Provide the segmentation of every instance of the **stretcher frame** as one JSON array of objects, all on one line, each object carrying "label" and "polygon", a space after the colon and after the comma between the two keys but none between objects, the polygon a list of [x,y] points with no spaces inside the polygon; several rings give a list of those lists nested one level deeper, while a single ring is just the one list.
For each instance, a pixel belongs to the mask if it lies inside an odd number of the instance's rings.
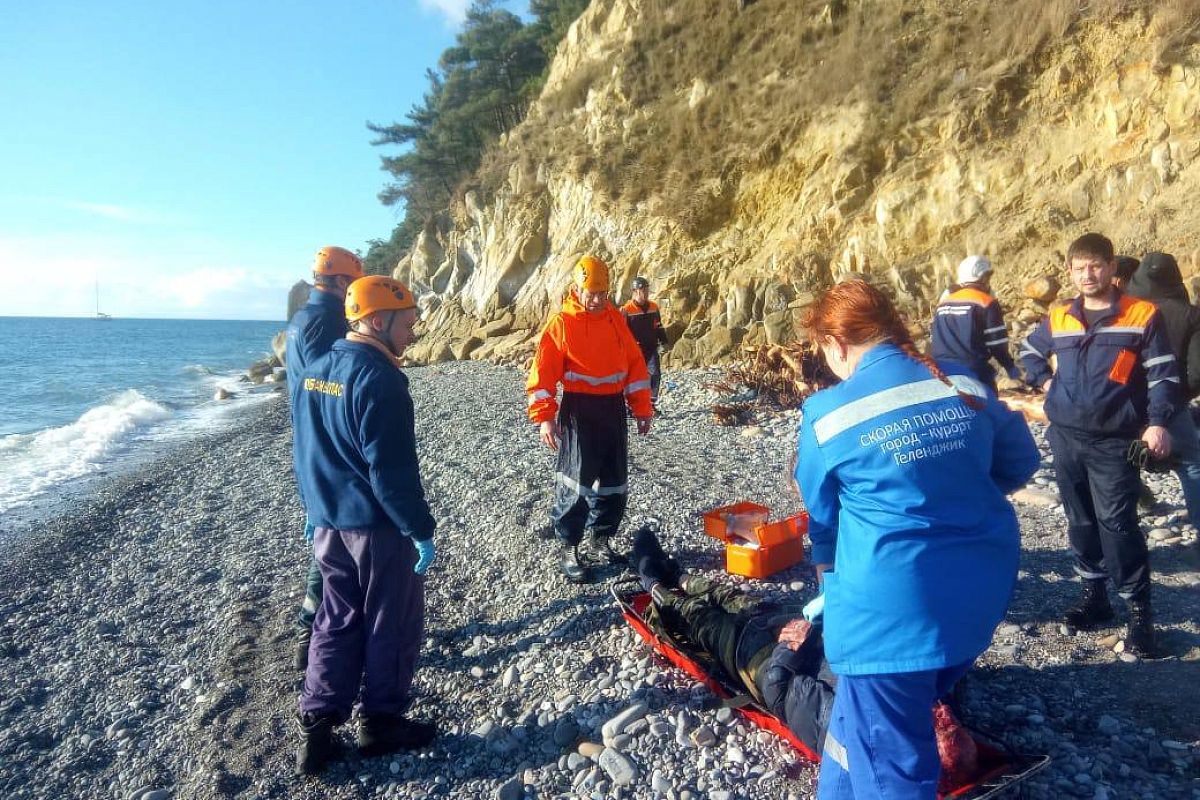
[{"label": "stretcher frame", "polygon": [[[807,760],[818,764],[821,758],[794,735],[782,721],[748,698],[740,687],[728,684],[714,663],[708,668],[671,637],[654,633],[643,616],[652,599],[637,583],[625,578],[611,584],[610,590],[625,620],[662,659],[693,677],[723,701],[738,699],[732,707],[752,724],[773,733],[786,741]],[[1012,752],[1005,746],[968,727],[969,732],[976,743],[982,770],[969,784],[957,787],[947,794],[939,793],[939,800],[987,800],[998,797],[1011,789],[1020,789],[1019,784],[1048,765],[1051,759],[1049,755],[1025,755]]]}]

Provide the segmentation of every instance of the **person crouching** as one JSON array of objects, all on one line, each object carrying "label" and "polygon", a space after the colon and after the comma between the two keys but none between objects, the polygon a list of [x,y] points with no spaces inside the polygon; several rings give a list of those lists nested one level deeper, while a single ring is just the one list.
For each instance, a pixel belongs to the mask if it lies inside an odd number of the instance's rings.
[{"label": "person crouching", "polygon": [[397,359],[413,341],[417,312],[413,295],[402,283],[379,275],[354,280],[344,300],[350,332],[305,372],[296,396],[296,473],[302,499],[315,528],[314,551],[323,581],[323,600],[315,620],[299,710],[301,742],[295,771],[308,775],[319,773],[338,752],[332,728],[348,720],[362,683],[359,751],[368,756],[425,746],[435,738],[435,725],[405,717],[424,625],[424,573],[436,557],[432,536],[436,527],[420,482],[412,398]]}]

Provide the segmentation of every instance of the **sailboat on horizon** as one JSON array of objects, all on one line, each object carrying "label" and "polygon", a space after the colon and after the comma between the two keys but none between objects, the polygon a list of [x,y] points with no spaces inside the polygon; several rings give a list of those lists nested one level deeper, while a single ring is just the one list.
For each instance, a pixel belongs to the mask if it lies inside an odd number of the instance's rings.
[{"label": "sailboat on horizon", "polygon": [[95,313],[95,319],[99,321],[112,321],[112,315],[100,311],[99,283],[97,278],[95,282],[95,302],[96,306]]}]

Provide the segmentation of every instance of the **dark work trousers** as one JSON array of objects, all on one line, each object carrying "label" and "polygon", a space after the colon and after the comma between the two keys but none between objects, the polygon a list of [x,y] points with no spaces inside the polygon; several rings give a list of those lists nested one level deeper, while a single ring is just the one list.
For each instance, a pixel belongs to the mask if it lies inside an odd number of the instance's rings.
[{"label": "dark work trousers", "polygon": [[661,371],[660,356],[656,348],[655,350],[649,353],[643,353],[646,363],[651,385],[651,395],[652,403],[657,403],[661,382]]},{"label": "dark work trousers", "polygon": [[600,395],[564,392],[557,417],[562,436],[557,456],[555,498],[551,519],[558,537],[572,546],[579,543],[586,527],[603,536],[613,536],[624,517],[627,501],[627,468],[628,446],[624,395],[620,393]]},{"label": "dark work trousers", "polygon": [[1140,483],[1138,471],[1126,458],[1131,439],[1117,437],[1092,435],[1052,425],[1047,429],[1047,438],[1053,454],[1057,481],[1068,521],[1068,535],[1075,559],[1075,570],[1082,578],[1094,580],[1111,577],[1120,595],[1127,600],[1141,600],[1150,597],[1150,571],[1147,543],[1138,525],[1137,504]]},{"label": "dark work trousers", "polygon": [[308,663],[300,704],[300,711],[347,720],[362,684],[361,704],[364,716],[403,714],[409,703],[409,692],[423,635],[424,611],[424,578],[412,572],[418,556],[411,540],[392,528],[369,530],[339,530],[317,527],[314,545],[323,580],[324,596],[314,623]]},{"label": "dark work trousers", "polygon": [[[737,662],[738,644],[748,619],[746,614],[741,613],[746,603],[740,602],[744,597],[730,588],[716,586],[712,590],[693,593],[684,598],[677,598],[661,612],[670,625],[684,632],[686,636],[715,658],[727,675],[736,679],[740,677],[739,672],[740,666]],[[679,622],[670,618],[677,614]]]}]

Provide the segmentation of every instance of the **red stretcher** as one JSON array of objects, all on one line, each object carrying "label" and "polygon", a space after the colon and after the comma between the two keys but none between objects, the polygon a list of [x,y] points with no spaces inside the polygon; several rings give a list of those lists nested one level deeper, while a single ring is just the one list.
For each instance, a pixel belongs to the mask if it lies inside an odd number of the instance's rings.
[{"label": "red stretcher", "polygon": [[[1018,755],[971,729],[971,734],[977,746],[979,771],[966,783],[938,796],[943,800],[983,800],[999,797],[1050,763],[1049,755]],[[611,591],[626,621],[654,650],[664,660],[687,673],[723,700],[739,696],[744,698],[744,690],[724,684],[699,662],[695,656],[686,652],[675,642],[654,632],[646,622],[644,614],[651,601],[650,596],[635,583],[619,582],[612,585]],[[769,731],[785,740],[808,760],[819,763],[820,757],[799,740],[782,721],[755,703],[735,705],[735,710],[756,726]]]}]

